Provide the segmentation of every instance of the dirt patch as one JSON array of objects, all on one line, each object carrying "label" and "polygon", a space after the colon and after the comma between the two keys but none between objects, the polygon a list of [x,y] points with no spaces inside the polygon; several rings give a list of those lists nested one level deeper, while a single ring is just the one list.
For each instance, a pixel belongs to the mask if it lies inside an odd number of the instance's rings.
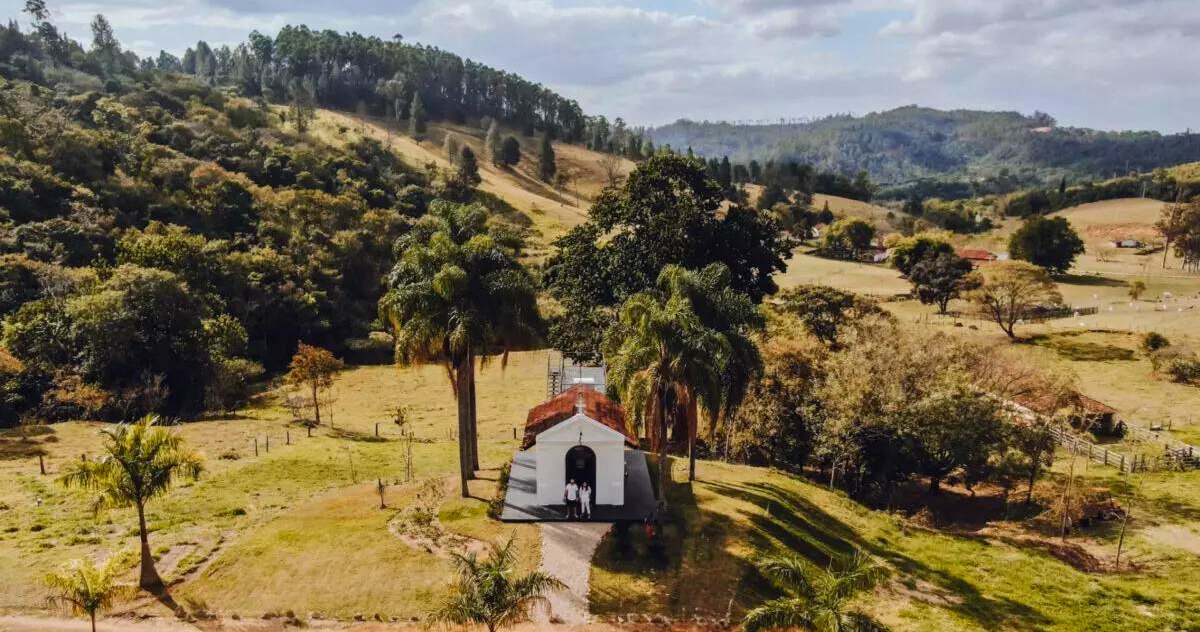
[{"label": "dirt patch", "polygon": [[1150,540],[1200,556],[1200,533],[1194,528],[1185,525],[1171,524],[1148,528],[1142,532],[1143,536]]},{"label": "dirt patch", "polygon": [[399,513],[387,523],[389,532],[407,546],[447,559],[451,558],[452,553],[485,555],[488,549],[488,543],[445,530],[437,519],[424,529],[413,529],[406,525],[404,513]]}]

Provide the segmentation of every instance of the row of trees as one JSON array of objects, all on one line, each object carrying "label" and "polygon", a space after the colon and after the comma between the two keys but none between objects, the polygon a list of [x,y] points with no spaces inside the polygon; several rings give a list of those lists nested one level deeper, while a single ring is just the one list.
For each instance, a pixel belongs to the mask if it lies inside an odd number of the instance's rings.
[{"label": "row of trees", "polygon": [[431,46],[405,43],[399,35],[389,41],[374,37],[288,25],[273,38],[255,31],[238,46],[214,49],[201,40],[178,61],[163,53],[156,64],[159,69],[192,74],[212,84],[237,86],[246,96],[263,96],[274,102],[287,102],[303,92],[322,105],[407,120],[420,110],[427,116],[459,122],[488,116],[530,133],[538,129],[570,143],[585,140],[588,121],[577,103],[522,77],[469,60]]}]

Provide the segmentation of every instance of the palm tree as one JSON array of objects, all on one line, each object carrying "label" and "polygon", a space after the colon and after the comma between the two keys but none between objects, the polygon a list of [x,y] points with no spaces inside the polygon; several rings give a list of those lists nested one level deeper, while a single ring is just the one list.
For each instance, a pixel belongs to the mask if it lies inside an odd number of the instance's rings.
[{"label": "palm tree", "polygon": [[435,619],[460,625],[473,623],[485,625],[490,632],[494,632],[499,627],[525,621],[530,605],[545,599],[544,592],[564,587],[559,580],[545,573],[537,572],[514,576],[515,557],[512,537],[505,545],[489,544],[489,556],[481,561],[475,553],[464,554],[452,553],[452,560],[458,572],[458,578],[447,600],[435,614]]},{"label": "palm tree", "polygon": [[[728,351],[721,370],[721,387],[716,399],[715,414],[710,415],[710,438],[714,432],[719,420],[729,418],[740,406],[752,380],[762,371],[762,359],[757,346],[751,338],[753,332],[761,330],[765,324],[764,318],[750,298],[732,287],[729,267],[715,262],[696,272],[674,269],[659,277],[659,291],[683,293],[687,296],[702,324],[718,333],[725,341]],[[691,409],[686,430],[688,439],[689,480],[695,480],[695,446],[697,431],[695,408],[696,403],[694,399],[684,403]]]},{"label": "palm tree", "polygon": [[609,381],[639,421],[648,416],[647,431],[658,453],[659,471],[659,501],[665,505],[669,470],[667,458],[667,430],[678,417],[680,406],[694,399],[711,414],[718,409],[722,391],[722,370],[729,355],[729,343],[720,333],[706,326],[698,315],[679,277],[690,273],[678,266],[670,265],[663,268],[658,280],[662,291],[637,293],[621,306],[618,322],[605,335],[605,356],[609,369]]},{"label": "palm tree", "polygon": [[87,615],[90,619],[92,632],[96,631],[96,615],[111,608],[118,602],[133,595],[135,591],[134,587],[117,583],[117,579],[123,570],[119,562],[120,557],[113,557],[107,563],[98,567],[89,559],[78,560],[66,566],[58,572],[48,573],[42,581],[51,592],[46,601],[52,607],[65,607],[72,615]]},{"label": "palm tree", "polygon": [[755,632],[766,629],[798,629],[816,632],[886,632],[888,628],[865,614],[849,608],[849,603],[856,594],[873,588],[883,577],[883,569],[873,558],[857,549],[852,556],[832,561],[825,571],[814,571],[809,563],[802,558],[792,555],[769,557],[758,563],[759,569],[786,592],[787,596],[770,600],[747,612],[743,620],[744,632]]},{"label": "palm tree", "polygon": [[182,477],[194,480],[204,471],[201,457],[185,445],[183,438],[162,428],[155,427],[159,417],[149,415],[136,422],[101,431],[106,454],[98,460],[74,462],[58,481],[65,486],[97,491],[96,509],[134,506],[137,510],[141,551],[140,586],[153,592],[162,588],[163,583],[155,568],[149,545],[144,506],[148,501],[165,494],[176,480]]},{"label": "palm tree", "polygon": [[475,359],[499,352],[504,357],[511,346],[534,338],[539,325],[535,282],[518,260],[525,243],[518,234],[500,225],[487,225],[488,211],[481,206],[438,202],[395,244],[401,258],[388,276],[389,290],[380,301],[380,317],[390,322],[395,332],[397,362],[403,364],[438,362],[445,365],[458,406],[461,495],[468,496],[467,482],[479,465],[474,401]]}]

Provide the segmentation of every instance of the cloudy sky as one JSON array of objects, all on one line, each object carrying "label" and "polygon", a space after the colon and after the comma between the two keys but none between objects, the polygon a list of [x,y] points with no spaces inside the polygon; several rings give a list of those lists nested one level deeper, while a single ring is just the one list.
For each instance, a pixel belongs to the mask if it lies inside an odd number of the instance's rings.
[{"label": "cloudy sky", "polygon": [[[1113,129],[1154,129],[1171,132],[1200,127],[1200,53],[1200,0],[597,0],[49,0],[54,22],[73,36],[90,42],[88,23],[97,11],[109,17],[123,46],[145,56],[164,49],[177,55],[199,38],[215,45],[238,43],[253,28],[269,34],[290,23],[391,37],[397,33],[536,80],[580,101],[586,110],[642,124],[660,124],[679,118],[736,120],[815,116],[843,112],[860,114],[913,103],[942,108],[1006,109],[1050,112],[1063,124]],[[1,17],[17,17],[24,0],[0,0]]]}]

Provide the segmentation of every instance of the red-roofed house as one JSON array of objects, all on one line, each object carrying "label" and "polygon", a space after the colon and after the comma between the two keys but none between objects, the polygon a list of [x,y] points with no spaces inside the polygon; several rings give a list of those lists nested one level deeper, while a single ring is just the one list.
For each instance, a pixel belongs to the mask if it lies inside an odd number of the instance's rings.
[{"label": "red-roofed house", "polygon": [[961,248],[955,252],[961,257],[971,262],[973,266],[977,266],[993,262],[999,259],[999,256],[989,251],[983,249]]}]

